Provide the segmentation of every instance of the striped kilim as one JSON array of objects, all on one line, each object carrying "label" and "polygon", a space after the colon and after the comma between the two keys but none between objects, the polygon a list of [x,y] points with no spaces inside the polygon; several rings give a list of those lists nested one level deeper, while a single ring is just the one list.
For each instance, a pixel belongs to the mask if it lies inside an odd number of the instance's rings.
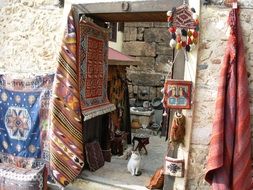
[{"label": "striped kilim", "polygon": [[68,25],[66,30],[64,36],[58,61],[58,66],[55,77],[52,104],[52,128],[50,152],[50,163],[52,174],[56,181],[63,186],[65,186],[71,182],[81,171],[84,164],[83,147],[83,140],[81,116],[80,105],[80,96],[78,84],[78,65],[76,55],[77,44],[76,41],[76,31],[73,16],[71,11],[68,17]]},{"label": "striped kilim", "polygon": [[247,190],[251,189],[251,139],[250,120],[249,97],[247,73],[245,63],[243,41],[238,16],[238,9],[233,9],[230,13],[228,22],[231,28],[231,32],[228,41],[223,64],[221,70],[220,81],[218,91],[218,96],[216,102],[215,118],[213,124],[213,130],[210,145],[209,155],[207,165],[207,172],[205,178],[212,186],[212,190]]}]

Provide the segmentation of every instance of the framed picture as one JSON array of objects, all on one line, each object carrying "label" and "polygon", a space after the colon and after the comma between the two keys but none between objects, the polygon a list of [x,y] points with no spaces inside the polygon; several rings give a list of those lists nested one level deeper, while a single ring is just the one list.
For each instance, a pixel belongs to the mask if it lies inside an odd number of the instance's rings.
[{"label": "framed picture", "polygon": [[164,86],[164,91],[163,104],[165,108],[178,109],[190,109],[191,107],[191,95],[192,83],[191,81],[175,80],[171,79],[173,80],[166,80]]}]

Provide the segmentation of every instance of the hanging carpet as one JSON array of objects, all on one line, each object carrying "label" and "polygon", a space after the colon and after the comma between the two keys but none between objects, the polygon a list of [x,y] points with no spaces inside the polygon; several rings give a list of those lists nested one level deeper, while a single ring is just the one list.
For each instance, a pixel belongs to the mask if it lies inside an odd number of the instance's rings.
[{"label": "hanging carpet", "polygon": [[72,9],[69,14],[68,19],[68,24],[64,36],[58,61],[58,66],[54,82],[52,106],[52,122],[51,147],[51,172],[57,182],[63,186],[67,185],[75,179],[80,173],[84,164],[84,159],[83,122],[87,120],[114,110],[115,106],[109,103],[107,96],[107,76],[108,71],[107,60],[108,42],[107,33],[101,28],[92,23],[85,20],[77,21],[74,16],[74,10]]},{"label": "hanging carpet", "polygon": [[72,13],[72,10],[68,17],[68,24],[64,35],[58,62],[58,67],[56,73],[54,84],[52,104],[52,126],[50,158],[51,160],[50,165],[52,174],[56,181],[63,186],[67,185],[77,177],[81,171],[84,164],[83,145],[84,147],[83,139],[80,102],[78,80],[78,64],[76,56],[77,47],[76,36],[76,30]]},{"label": "hanging carpet", "polygon": [[81,107],[82,113],[84,117],[84,121],[95,117],[112,111],[116,109],[114,104],[111,104],[108,99],[107,94],[108,70],[108,34],[106,30],[98,26],[93,23],[86,20],[81,20],[79,24],[78,43],[79,56],[80,71],[79,73],[80,85]]},{"label": "hanging carpet", "polygon": [[23,78],[14,76],[9,74],[0,75],[0,159],[2,163],[7,163],[12,164],[21,168],[25,168],[30,169],[45,165],[43,164],[49,165],[49,110],[49,103],[53,84],[54,74],[48,75],[32,76],[34,75],[23,77]]},{"label": "hanging carpet", "polygon": [[250,121],[249,94],[248,81],[244,55],[245,53],[243,45],[241,29],[240,27],[237,9],[234,9],[230,12],[228,22],[231,28],[231,32],[228,41],[223,64],[221,69],[220,80],[216,104],[215,115],[213,125],[213,130],[210,145],[209,155],[207,163],[207,172],[205,178],[212,186],[212,190],[250,190],[251,182],[251,136]]}]

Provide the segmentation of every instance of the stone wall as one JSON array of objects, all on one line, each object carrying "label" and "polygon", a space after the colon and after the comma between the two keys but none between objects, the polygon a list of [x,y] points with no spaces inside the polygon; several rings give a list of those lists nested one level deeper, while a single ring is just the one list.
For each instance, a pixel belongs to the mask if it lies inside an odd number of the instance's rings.
[{"label": "stone wall", "polygon": [[[1,0],[0,5],[0,72],[16,72],[21,73],[32,72],[36,73],[41,72],[53,72],[56,67],[56,59],[62,35],[63,27],[62,20],[63,10],[54,5],[54,0]],[[229,30],[226,23],[229,9],[219,6],[224,1],[218,0],[212,0],[216,5],[202,7],[200,16],[201,30],[198,57],[197,74],[194,105],[195,103],[195,109],[193,117],[193,128],[191,142],[189,167],[188,178],[188,185],[187,189],[194,190],[201,190],[210,189],[210,186],[203,180],[209,141],[211,135],[213,115],[219,77],[219,72],[222,61]],[[129,79],[137,83],[131,89],[136,95],[138,83],[140,88],[146,89],[151,86],[152,96],[159,96],[164,77],[167,73],[169,67],[166,63],[172,56],[171,50],[168,45],[169,39],[169,34],[167,33],[166,24],[152,23],[126,23],[125,27],[124,46],[124,52],[135,57],[143,62],[135,68],[131,67],[129,71]],[[253,9],[242,9],[240,18],[242,22],[244,42],[246,47],[245,52],[248,70],[251,75],[249,77],[251,100],[251,113],[253,113],[253,108],[252,104],[253,100],[253,39]],[[239,0],[243,7],[253,8],[252,0]]]},{"label": "stone wall", "polygon": [[[198,55],[197,76],[196,83],[195,98],[194,102],[195,106],[193,121],[193,128],[192,132],[190,154],[188,178],[188,189],[197,190],[209,190],[210,186],[204,181],[204,175],[206,163],[206,158],[208,154],[208,150],[212,129],[212,124],[215,106],[215,101],[217,93],[217,87],[219,80],[219,71],[221,66],[229,32],[228,26],[226,23],[229,11],[229,9],[218,6],[209,6],[207,7],[202,7],[201,12],[201,28],[200,45]],[[252,102],[253,86],[253,29],[252,25],[253,21],[252,17],[253,13],[253,9],[241,9],[240,18],[242,26],[245,46],[245,54],[248,72],[251,74],[249,78],[250,92],[251,97],[250,101],[251,105],[251,114],[253,114],[253,106]],[[240,1],[243,7],[250,7],[249,2],[247,1]],[[220,2],[216,1],[216,5]]]},{"label": "stone wall", "polygon": [[55,4],[53,0],[5,0],[1,2],[2,9],[0,6],[0,48],[0,72],[27,73],[27,72],[31,73],[54,72],[58,61],[56,59],[58,54],[63,30],[62,23],[62,17],[63,9],[58,8]]},{"label": "stone wall", "polygon": [[[140,63],[135,67],[131,67],[128,71],[128,79],[132,81],[132,85],[129,85],[130,97],[134,97],[143,100],[150,100],[153,98],[162,96],[160,90],[163,85],[164,79],[168,72],[170,68],[168,61],[172,59],[172,50],[169,46],[170,36],[169,32],[167,30],[167,23],[163,23],[143,22],[140,23],[134,22],[130,23],[125,23],[124,29],[123,46],[123,52],[136,58]],[[139,94],[144,91],[148,91],[149,95],[141,95]]]}]

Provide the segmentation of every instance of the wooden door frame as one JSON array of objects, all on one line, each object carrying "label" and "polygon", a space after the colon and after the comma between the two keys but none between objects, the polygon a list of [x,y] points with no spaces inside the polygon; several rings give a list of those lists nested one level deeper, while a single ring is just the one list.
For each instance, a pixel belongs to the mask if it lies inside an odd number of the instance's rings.
[{"label": "wooden door frame", "polygon": [[[83,15],[92,18],[94,22],[100,25],[106,27],[105,22],[167,22],[167,17],[166,13],[174,7],[178,7],[183,4],[184,0],[145,0],[141,1],[133,1],[125,2],[127,1],[113,2],[96,3],[84,4],[73,4],[72,7],[74,9],[75,17],[79,17],[79,18]],[[191,110],[184,110],[183,113],[187,116],[186,123],[186,128],[185,145],[181,154],[185,160],[185,168],[186,172],[184,178],[177,178],[173,184],[167,186],[167,189],[185,189],[187,185],[187,178],[188,170],[189,156],[193,123],[194,104],[192,104]],[[196,49],[192,51],[188,58],[188,72],[185,71],[184,78],[186,80],[191,80],[193,83],[192,87],[194,92],[196,80],[197,61],[198,44]],[[200,11],[200,0],[188,0],[189,7],[190,6],[194,5],[195,10],[199,15]],[[192,97],[193,102],[195,94],[193,92]]]},{"label": "wooden door frame", "polygon": [[166,14],[169,9],[170,11],[173,7],[177,7],[183,4],[183,0],[147,0],[145,1],[132,1],[106,2],[100,3],[78,4],[73,4],[72,6],[75,10],[78,15],[85,15],[92,18],[105,22],[166,22],[167,18]]}]

